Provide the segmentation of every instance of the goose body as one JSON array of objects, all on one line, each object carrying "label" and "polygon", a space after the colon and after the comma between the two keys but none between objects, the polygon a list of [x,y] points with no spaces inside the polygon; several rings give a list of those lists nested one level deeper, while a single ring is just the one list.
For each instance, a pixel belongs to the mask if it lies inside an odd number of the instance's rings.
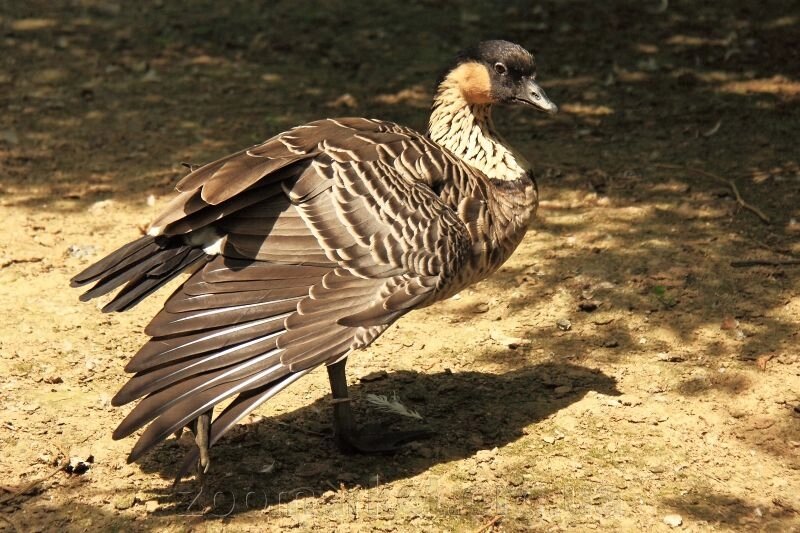
[{"label": "goose body", "polygon": [[[507,260],[522,239],[537,206],[537,191],[529,165],[496,134],[491,119],[491,105],[516,98],[551,113],[555,108],[534,81],[533,57],[519,45],[491,40],[462,55],[438,86],[427,136],[391,122],[361,118],[326,119],[299,126],[248,149],[195,169],[177,184],[178,194],[152,223],[147,235],[117,250],[73,278],[73,286],[96,283],[81,299],[87,300],[125,285],[103,310],[124,312],[180,273],[191,273],[144,330],[151,338],[125,367],[133,376],[113,399],[114,406],[140,400],[113,434],[119,439],[147,426],[128,458],[132,462],[172,433],[190,425],[199,445],[188,457],[185,467],[200,458],[202,470],[208,466],[208,448],[242,417],[316,367],[327,364],[335,399],[345,399],[344,364],[348,355],[371,344],[386,328],[406,313],[449,297],[489,275]],[[334,414],[339,442],[357,447],[344,433],[358,434],[345,401],[338,403]],[[214,406],[233,396],[233,401],[214,417]]]}]

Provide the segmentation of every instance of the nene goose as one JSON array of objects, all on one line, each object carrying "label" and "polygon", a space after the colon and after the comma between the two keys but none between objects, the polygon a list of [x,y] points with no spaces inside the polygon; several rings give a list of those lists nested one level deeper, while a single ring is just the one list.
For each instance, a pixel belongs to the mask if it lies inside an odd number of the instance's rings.
[{"label": "nene goose", "polygon": [[[114,432],[116,440],[147,426],[128,457],[132,462],[171,434],[190,426],[197,444],[188,455],[179,478],[195,464],[201,474],[209,468],[209,448],[241,418],[316,367],[326,365],[332,390],[335,440],[345,452],[386,452],[422,435],[418,432],[375,435],[358,430],[349,406],[344,364],[351,353],[368,346],[405,313],[451,296],[497,270],[520,243],[537,206],[537,190],[529,164],[496,133],[490,113],[494,104],[522,104],[551,114],[558,110],[537,83],[534,57],[522,47],[506,41],[486,41],[461,53],[438,85],[426,136],[394,123],[362,118],[326,119],[299,126],[257,145],[193,170],[177,184],[178,194],[152,223],[146,236],[127,244],[72,278],[73,287],[96,282],[80,299],[86,301],[125,285],[102,311],[126,311],[183,271],[191,274],[144,330],[151,338],[124,368],[133,375],[111,402],[117,406],[142,398]],[[232,401],[212,419],[215,406],[230,397]]]}]

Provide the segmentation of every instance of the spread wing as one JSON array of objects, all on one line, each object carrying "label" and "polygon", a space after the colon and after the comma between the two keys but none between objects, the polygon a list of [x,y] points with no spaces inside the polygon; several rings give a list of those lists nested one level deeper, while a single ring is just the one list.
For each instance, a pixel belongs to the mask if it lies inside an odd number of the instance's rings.
[{"label": "spread wing", "polygon": [[472,246],[466,227],[453,210],[441,202],[429,186],[459,163],[418,134],[390,123],[362,119],[322,120],[289,131],[255,147],[197,169],[177,184],[180,193],[150,228],[161,239],[178,239],[217,255],[196,271],[170,298],[145,331],[153,337],[125,368],[135,374],[113,400],[118,406],[144,396],[113,434],[119,439],[150,423],[131,453],[130,461],[225,398],[238,395],[211,425],[212,444],[239,419],[312,368],[338,360],[354,349],[368,345],[390,324],[409,310],[429,303],[465,268]]}]

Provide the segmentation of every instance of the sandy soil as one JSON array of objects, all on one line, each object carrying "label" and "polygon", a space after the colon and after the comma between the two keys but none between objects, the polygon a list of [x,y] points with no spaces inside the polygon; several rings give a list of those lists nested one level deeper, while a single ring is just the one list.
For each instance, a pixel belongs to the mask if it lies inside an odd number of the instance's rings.
[{"label": "sandy soil", "polygon": [[[302,9],[296,2],[37,1],[0,3],[0,413],[0,530],[41,531],[139,530],[546,531],[573,530],[800,531],[800,241],[800,165],[797,154],[800,93],[800,14],[782,2],[727,2],[717,7],[680,0],[662,4],[564,2],[480,4],[415,0],[390,7],[337,0]],[[190,478],[173,491],[170,483],[188,440],[171,440],[137,464],[124,463],[134,439],[112,442],[110,434],[127,410],[111,408],[108,400],[127,379],[121,367],[146,339],[141,330],[169,292],[164,290],[127,314],[102,315],[97,304],[79,304],[69,276],[128,240],[165,204],[185,162],[205,162],[301,122],[325,116],[368,114],[424,128],[432,81],[444,62],[461,46],[493,35],[515,40],[538,50],[541,81],[563,111],[553,119],[519,110],[498,112],[501,129],[537,165],[542,201],[540,215],[517,253],[497,275],[442,305],[410,314],[349,365],[361,421],[411,427],[421,423],[380,412],[365,400],[366,394],[396,395],[438,434],[391,457],[345,457],[330,439],[328,389],[324,372],[316,372],[261,409],[214,448],[212,472],[203,488]],[[74,474],[56,470],[65,456],[73,458]],[[734,267],[731,262],[752,260],[769,263]],[[75,461],[93,458],[85,473]],[[22,495],[29,483],[53,474]]]}]

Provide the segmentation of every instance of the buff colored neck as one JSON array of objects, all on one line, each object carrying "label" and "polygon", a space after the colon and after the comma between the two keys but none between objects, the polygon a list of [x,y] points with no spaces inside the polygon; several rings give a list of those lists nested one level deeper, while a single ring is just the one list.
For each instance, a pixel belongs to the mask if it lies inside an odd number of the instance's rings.
[{"label": "buff colored neck", "polygon": [[518,153],[512,149],[496,131],[492,122],[488,91],[488,80],[482,80],[483,73],[478,69],[483,67],[467,64],[459,67],[450,73],[440,85],[434,100],[428,131],[430,138],[441,146],[445,147],[468,164],[481,171],[489,178],[510,181],[519,179],[529,170],[530,164]]}]

